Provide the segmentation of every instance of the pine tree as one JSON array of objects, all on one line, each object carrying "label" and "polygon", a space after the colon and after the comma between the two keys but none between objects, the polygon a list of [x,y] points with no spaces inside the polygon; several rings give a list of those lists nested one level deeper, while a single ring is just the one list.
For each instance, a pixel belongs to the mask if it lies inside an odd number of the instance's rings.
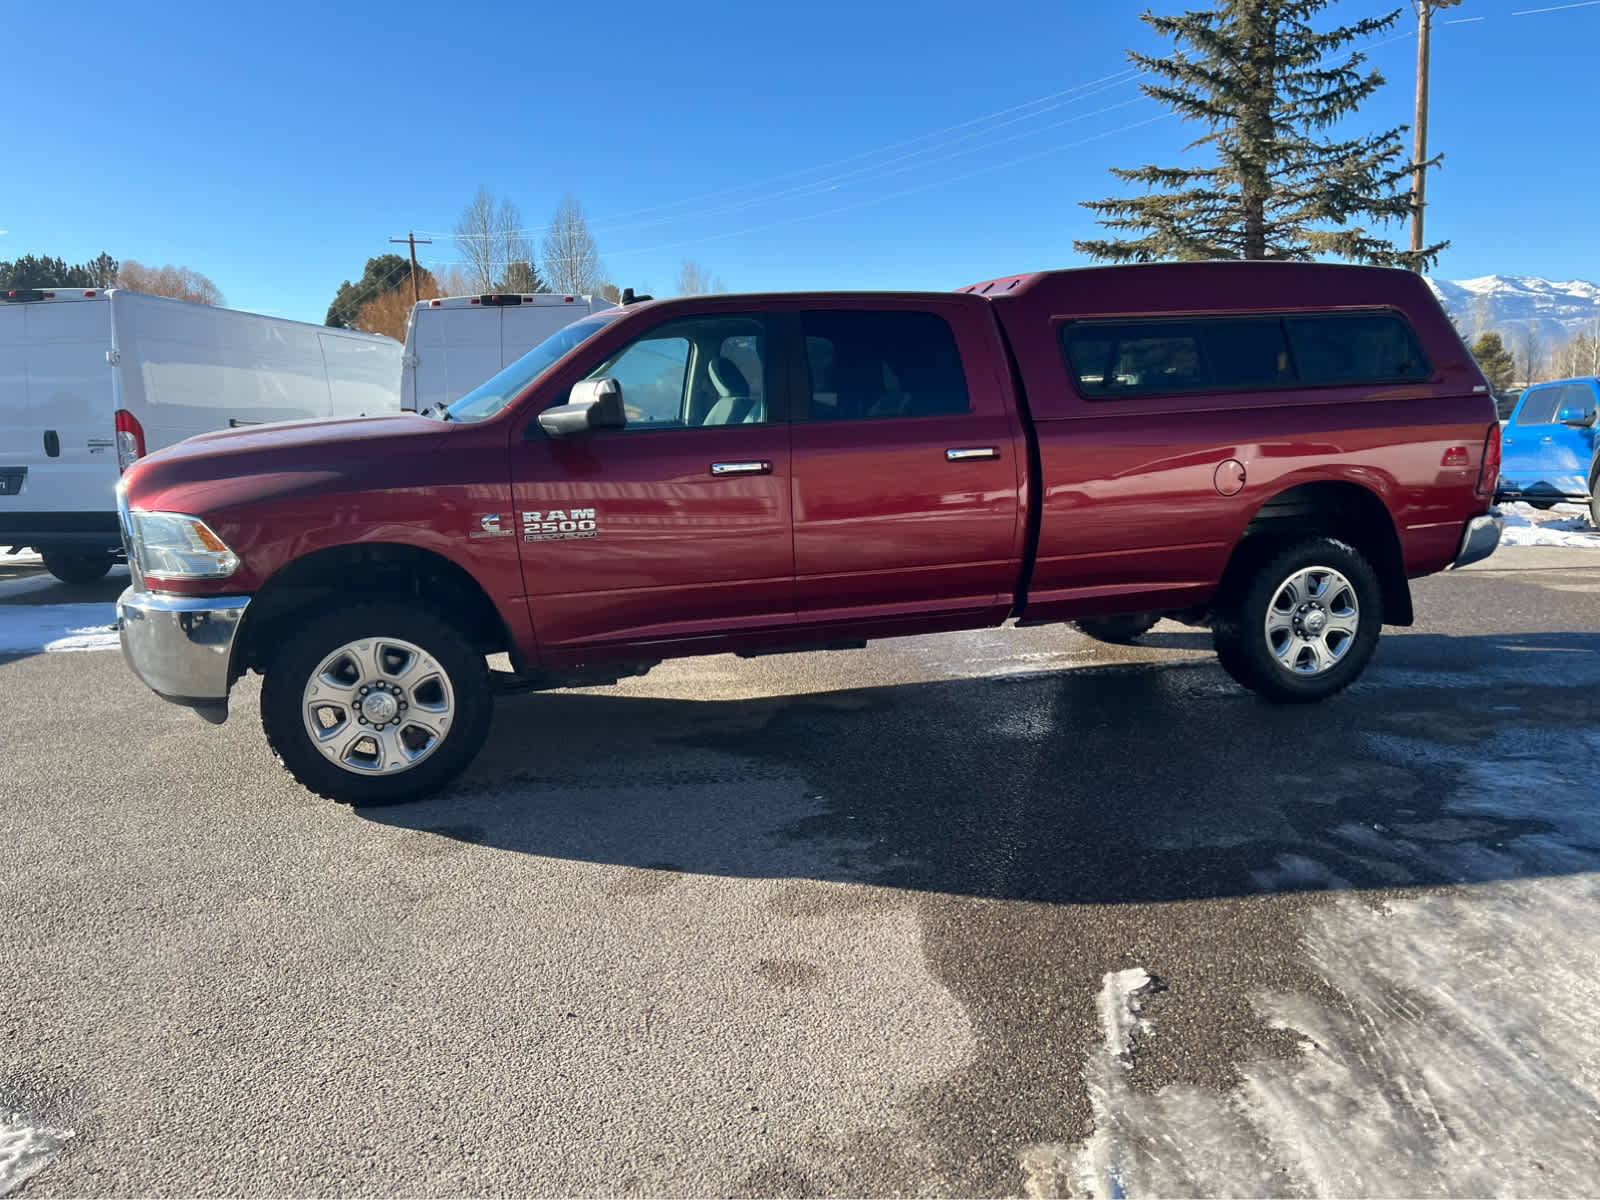
[{"label": "pine tree", "polygon": [[1403,145],[1406,126],[1345,138],[1329,134],[1385,82],[1350,45],[1391,29],[1400,11],[1319,32],[1309,22],[1333,0],[1219,0],[1214,9],[1175,16],[1143,15],[1143,20],[1177,45],[1173,55],[1158,58],[1132,51],[1129,58],[1157,80],[1140,86],[1146,95],[1210,130],[1188,147],[1211,150],[1214,165],[1112,169],[1117,178],[1145,189],[1147,194],[1084,203],[1107,229],[1136,236],[1075,242],[1080,253],[1115,262],[1212,259],[1311,259],[1327,256],[1388,265],[1427,266],[1448,243],[1439,243],[1414,254],[1367,227],[1409,217],[1412,164]]},{"label": "pine tree", "polygon": [[1500,394],[1510,390],[1516,375],[1516,365],[1512,354],[1504,345],[1501,335],[1492,331],[1481,334],[1472,344],[1471,352],[1495,394]]}]

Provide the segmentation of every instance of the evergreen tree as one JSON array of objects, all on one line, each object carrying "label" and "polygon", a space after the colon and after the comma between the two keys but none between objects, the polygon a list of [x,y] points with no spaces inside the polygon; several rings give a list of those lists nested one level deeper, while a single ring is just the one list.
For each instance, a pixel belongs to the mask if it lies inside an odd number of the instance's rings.
[{"label": "evergreen tree", "polygon": [[1513,354],[1504,346],[1502,336],[1496,332],[1485,332],[1478,337],[1471,346],[1471,352],[1495,394],[1500,394],[1510,390],[1517,373]]},{"label": "evergreen tree", "polygon": [[[406,257],[395,254],[385,254],[368,260],[362,278],[354,283],[348,280],[342,283],[327,312],[325,325],[353,329],[362,308],[373,300],[389,292],[403,290],[409,296],[411,288],[411,265]],[[418,268],[418,287],[426,286],[433,278],[426,268]]]},{"label": "evergreen tree", "polygon": [[68,264],[60,257],[25,255],[12,262],[0,262],[0,289],[67,288],[107,288],[115,285],[118,272],[118,262],[103,252],[96,259],[84,264]]},{"label": "evergreen tree", "polygon": [[513,261],[507,264],[498,285],[503,291],[519,293],[545,293],[551,290],[539,273],[535,262],[531,259]]},{"label": "evergreen tree", "polygon": [[1113,169],[1113,175],[1147,194],[1084,203],[1107,229],[1132,236],[1075,242],[1076,249],[1098,259],[1122,262],[1211,259],[1311,259],[1330,255],[1360,262],[1414,266],[1431,264],[1448,242],[1431,246],[1415,255],[1367,227],[1407,218],[1411,210],[1409,187],[1413,165],[1403,145],[1404,125],[1375,134],[1335,137],[1331,132],[1383,84],[1381,74],[1363,69],[1364,56],[1350,46],[1392,28],[1400,11],[1319,32],[1310,21],[1333,0],[1219,0],[1214,9],[1175,16],[1144,14],[1143,20],[1177,45],[1174,54],[1159,58],[1131,51],[1130,59],[1156,79],[1141,86],[1145,94],[1210,130],[1188,148],[1207,148],[1215,165]]}]

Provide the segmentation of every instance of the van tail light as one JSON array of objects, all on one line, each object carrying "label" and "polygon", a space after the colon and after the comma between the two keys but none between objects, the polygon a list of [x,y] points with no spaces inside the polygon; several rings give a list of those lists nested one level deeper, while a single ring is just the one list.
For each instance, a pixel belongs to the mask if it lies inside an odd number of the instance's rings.
[{"label": "van tail light", "polygon": [[118,410],[115,416],[116,440],[119,470],[125,472],[134,462],[146,455],[146,445],[145,434],[139,421],[128,410]]},{"label": "van tail light", "polygon": [[1486,436],[1481,468],[1475,491],[1478,497],[1492,500],[1497,488],[1502,460],[1502,430],[1497,421],[1489,426]]}]

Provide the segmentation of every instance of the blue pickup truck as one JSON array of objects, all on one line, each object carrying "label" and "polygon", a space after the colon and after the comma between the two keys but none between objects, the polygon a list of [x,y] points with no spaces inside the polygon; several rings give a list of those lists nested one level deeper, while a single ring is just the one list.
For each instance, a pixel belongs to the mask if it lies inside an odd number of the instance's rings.
[{"label": "blue pickup truck", "polygon": [[1503,449],[1498,498],[1525,501],[1543,509],[1562,501],[1588,502],[1593,523],[1600,528],[1600,463],[1597,459],[1597,421],[1600,417],[1600,378],[1584,377],[1538,384],[1525,390],[1503,432]]}]

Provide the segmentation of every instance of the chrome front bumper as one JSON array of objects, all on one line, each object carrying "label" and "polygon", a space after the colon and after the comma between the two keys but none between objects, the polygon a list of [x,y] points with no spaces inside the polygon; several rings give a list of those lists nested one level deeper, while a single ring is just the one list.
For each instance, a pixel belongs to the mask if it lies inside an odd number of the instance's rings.
[{"label": "chrome front bumper", "polygon": [[1505,524],[1504,517],[1497,511],[1492,511],[1488,514],[1472,518],[1468,523],[1452,567],[1459,568],[1489,557],[1498,546]]},{"label": "chrome front bumper", "polygon": [[228,694],[232,677],[232,650],[250,597],[182,597],[142,591],[130,586],[118,600],[118,626],[123,654],[132,671],[163,699],[194,708],[204,718],[217,724],[226,719]]}]

